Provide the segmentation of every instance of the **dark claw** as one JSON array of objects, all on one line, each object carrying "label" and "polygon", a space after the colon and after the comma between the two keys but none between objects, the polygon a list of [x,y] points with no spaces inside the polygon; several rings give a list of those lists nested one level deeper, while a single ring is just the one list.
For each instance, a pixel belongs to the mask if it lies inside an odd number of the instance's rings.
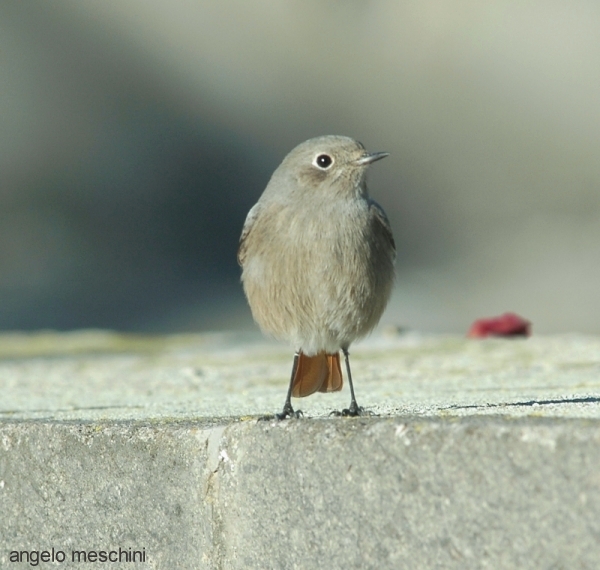
[{"label": "dark claw", "polygon": [[283,420],[288,418],[292,419],[290,418],[298,419],[303,417],[303,413],[301,410],[293,411],[295,410],[287,411],[289,410],[285,410],[281,412],[283,413],[275,414],[275,418],[278,420]]},{"label": "dark claw", "polygon": [[330,415],[333,415],[337,417],[349,417],[370,416],[374,415],[373,412],[366,410],[362,407],[355,404],[351,404],[349,408],[344,409],[341,411],[336,410],[331,412]]},{"label": "dark claw", "polygon": [[362,407],[357,406],[355,407],[351,407],[347,409],[343,409],[342,412],[342,416],[345,417],[357,417],[363,415],[364,415],[364,408]]},{"label": "dark claw", "polygon": [[286,403],[281,413],[274,415],[275,419],[279,420],[283,420],[289,418],[293,418],[298,419],[304,416],[301,410],[294,411],[290,403]]},{"label": "dark claw", "polygon": [[280,421],[285,419],[292,418],[297,419],[305,417],[301,410],[293,411],[295,410],[284,410],[280,413],[276,414],[271,414],[259,417],[257,421],[271,421],[276,419]]}]

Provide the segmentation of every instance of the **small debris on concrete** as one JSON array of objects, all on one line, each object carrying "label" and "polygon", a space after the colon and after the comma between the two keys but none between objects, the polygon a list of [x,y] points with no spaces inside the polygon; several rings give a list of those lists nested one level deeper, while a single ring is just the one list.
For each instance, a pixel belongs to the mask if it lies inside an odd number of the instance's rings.
[{"label": "small debris on concrete", "polygon": [[477,319],[471,326],[468,332],[467,336],[471,338],[483,338],[491,336],[501,337],[514,336],[523,336],[527,337],[531,335],[531,322],[514,313],[508,312],[496,317]]}]

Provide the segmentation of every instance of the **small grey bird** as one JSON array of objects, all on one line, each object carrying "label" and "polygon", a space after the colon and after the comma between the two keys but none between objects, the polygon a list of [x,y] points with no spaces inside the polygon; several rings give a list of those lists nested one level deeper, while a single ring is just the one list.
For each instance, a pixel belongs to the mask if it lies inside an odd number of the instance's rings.
[{"label": "small grey bird", "polygon": [[355,416],[365,411],[357,403],[352,382],[348,349],[353,341],[366,335],[376,326],[390,297],[394,279],[395,244],[388,220],[382,208],[368,196],[366,173],[369,164],[388,156],[385,152],[369,153],[361,143],[344,136],[325,136],[307,140],[292,150],[275,171],[259,200],[248,213],[240,239],[238,261],[242,268],[242,283],[254,318],[264,333],[290,343],[296,350],[288,392],[283,409],[277,418],[298,417],[302,414],[292,408],[291,397],[303,397],[318,392],[340,391],[343,383],[339,352],[343,351],[351,395],[350,407],[336,414]]}]

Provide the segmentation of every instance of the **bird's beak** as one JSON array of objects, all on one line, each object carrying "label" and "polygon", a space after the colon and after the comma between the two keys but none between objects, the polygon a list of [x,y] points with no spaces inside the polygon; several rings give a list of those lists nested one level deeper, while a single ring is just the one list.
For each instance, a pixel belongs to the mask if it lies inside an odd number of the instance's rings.
[{"label": "bird's beak", "polygon": [[365,166],[370,164],[374,162],[389,156],[389,153],[385,152],[376,152],[374,153],[369,153],[364,155],[355,161],[354,160],[354,164],[358,166]]}]

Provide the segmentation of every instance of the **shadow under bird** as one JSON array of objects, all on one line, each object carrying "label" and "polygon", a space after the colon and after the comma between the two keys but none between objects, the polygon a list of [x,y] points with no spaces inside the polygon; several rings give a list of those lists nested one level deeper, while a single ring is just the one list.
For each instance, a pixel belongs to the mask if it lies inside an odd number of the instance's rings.
[{"label": "shadow under bird", "polygon": [[360,142],[344,136],[325,136],[307,140],[292,150],[275,171],[261,197],[248,213],[240,240],[238,261],[242,268],[242,283],[254,318],[264,333],[291,344],[296,351],[284,409],[276,418],[299,417],[302,413],[293,409],[290,397],[306,397],[318,391],[325,392],[342,390],[343,381],[339,352],[343,351],[351,396],[350,407],[334,414],[356,416],[366,412],[357,404],[352,381],[348,351],[351,343],[369,333],[378,323],[391,294],[394,278],[395,244],[388,220],[382,208],[368,196],[365,173],[372,163],[387,156],[385,152],[369,153]]}]

